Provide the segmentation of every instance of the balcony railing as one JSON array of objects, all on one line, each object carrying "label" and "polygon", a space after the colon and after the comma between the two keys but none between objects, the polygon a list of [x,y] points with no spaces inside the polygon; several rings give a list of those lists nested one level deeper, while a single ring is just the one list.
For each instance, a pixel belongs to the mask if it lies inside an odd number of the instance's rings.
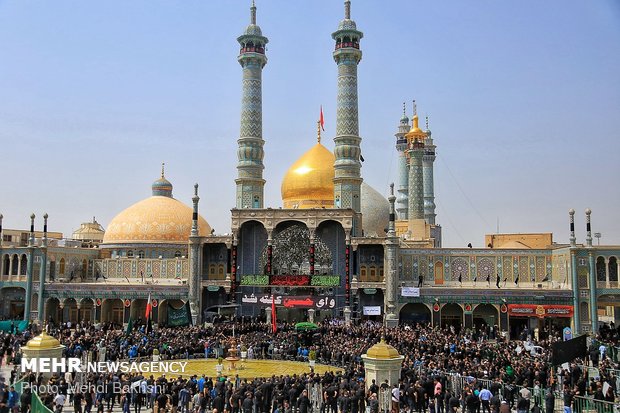
[{"label": "balcony railing", "polygon": [[604,288],[611,289],[620,289],[620,282],[618,281],[597,281],[597,285],[596,283],[598,289],[606,289]]}]

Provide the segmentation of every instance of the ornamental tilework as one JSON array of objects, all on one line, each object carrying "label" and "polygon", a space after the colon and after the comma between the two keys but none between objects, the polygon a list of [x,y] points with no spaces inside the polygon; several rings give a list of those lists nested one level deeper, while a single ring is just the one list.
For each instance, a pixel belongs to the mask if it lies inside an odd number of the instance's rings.
[{"label": "ornamental tilework", "polygon": [[546,261],[544,257],[536,257],[536,280],[537,282],[541,282],[544,278],[546,275]]},{"label": "ornamental tilework", "polygon": [[424,219],[423,188],[422,154],[421,150],[414,150],[409,153],[411,153],[411,164],[409,170],[409,211],[411,219]]},{"label": "ornamental tilework", "polygon": [[484,279],[488,276],[491,277],[494,273],[495,264],[488,258],[482,258],[478,260],[477,267],[477,272],[478,276]]},{"label": "ornamental tilework", "polygon": [[579,267],[577,272],[578,276],[578,282],[579,288],[587,288],[588,286],[588,280],[589,272],[587,268],[582,266],[580,267]]},{"label": "ornamental tilework", "polygon": [[503,257],[503,266],[502,264],[503,271],[503,275],[504,279],[511,281],[515,280],[514,279],[514,275],[515,271],[514,270],[512,257],[505,256],[507,257]]},{"label": "ornamental tilework", "polygon": [[469,281],[469,266],[465,258],[454,258],[451,264],[452,280],[458,280],[459,276],[461,277],[462,281]]}]

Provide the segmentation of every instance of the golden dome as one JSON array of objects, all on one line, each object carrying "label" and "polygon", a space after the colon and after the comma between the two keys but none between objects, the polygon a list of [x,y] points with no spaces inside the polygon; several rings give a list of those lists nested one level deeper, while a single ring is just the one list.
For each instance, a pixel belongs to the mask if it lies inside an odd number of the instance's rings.
[{"label": "golden dome", "polygon": [[[103,239],[103,244],[132,243],[184,243],[188,242],[191,230],[193,209],[172,197],[162,196],[152,196],[133,205],[118,214],[109,224]],[[204,218],[199,215],[198,219],[199,231],[200,236],[210,235],[211,228]]]},{"label": "golden dome", "polygon": [[333,208],[334,204],[334,166],[335,158],[332,152],[320,143],[317,143],[297,160],[288,170],[282,182],[281,191],[284,208],[298,208],[302,209],[313,208]]},{"label": "golden dome", "polygon": [[381,338],[380,342],[371,347],[367,352],[366,356],[369,358],[378,359],[393,359],[401,357],[398,352],[394,347],[390,345],[385,342],[384,338]]},{"label": "golden dome", "polygon": [[60,341],[53,337],[48,335],[44,330],[41,334],[28,341],[26,347],[29,349],[36,349],[40,350],[57,348],[61,345]]},{"label": "golden dome", "polygon": [[411,142],[415,140],[415,138],[421,138],[418,140],[424,140],[427,136],[427,135],[423,130],[419,128],[419,120],[417,114],[414,114],[413,118],[412,127],[408,133],[405,136],[408,141]]}]

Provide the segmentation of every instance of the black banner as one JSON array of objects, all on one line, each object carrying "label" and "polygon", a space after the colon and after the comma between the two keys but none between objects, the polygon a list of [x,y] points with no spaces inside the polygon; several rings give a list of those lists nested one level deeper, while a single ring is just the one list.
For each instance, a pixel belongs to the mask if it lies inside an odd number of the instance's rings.
[{"label": "black banner", "polygon": [[585,334],[571,340],[552,343],[552,365],[557,366],[567,362],[572,362],[575,358],[587,356],[587,337]]}]

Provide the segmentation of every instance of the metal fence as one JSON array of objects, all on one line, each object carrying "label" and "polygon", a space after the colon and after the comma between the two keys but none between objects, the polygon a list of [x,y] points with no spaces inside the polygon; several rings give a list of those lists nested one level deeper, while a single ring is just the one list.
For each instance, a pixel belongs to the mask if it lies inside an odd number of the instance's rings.
[{"label": "metal fence", "polygon": [[[530,408],[537,404],[540,408],[542,413],[564,412],[563,393],[556,391],[553,393],[555,398],[553,412],[547,412],[545,400],[545,389],[538,387],[531,388],[522,386],[508,385],[499,382],[500,392],[499,396],[502,401],[506,401],[512,409],[516,408],[516,404],[520,392],[524,389],[529,390]],[[572,412],[577,413],[620,413],[620,403],[616,402],[608,402],[600,400],[595,400],[591,397],[575,396],[573,400]],[[489,389],[492,383],[491,380],[475,378],[470,376],[464,376],[454,373],[446,373],[448,389],[452,390],[456,395],[460,396],[466,387],[473,389],[477,388],[481,385],[485,388]]]}]

